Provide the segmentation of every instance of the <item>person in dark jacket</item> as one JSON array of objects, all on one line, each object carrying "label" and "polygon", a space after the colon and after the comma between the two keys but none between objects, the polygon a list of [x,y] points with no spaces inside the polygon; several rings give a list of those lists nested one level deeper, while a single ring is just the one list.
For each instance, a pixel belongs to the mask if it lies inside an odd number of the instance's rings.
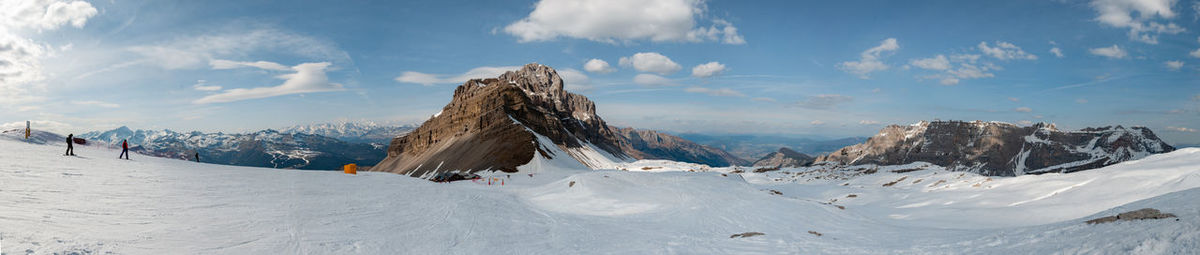
[{"label": "person in dark jacket", "polygon": [[65,155],[66,156],[76,156],[73,152],[73,134],[69,134],[67,138],[66,137],[67,149]]},{"label": "person in dark jacket", "polygon": [[194,156],[195,156],[195,162],[200,162],[199,154],[197,151]]},{"label": "person in dark jacket", "polygon": [[123,140],[122,143],[122,152],[118,157],[120,160],[124,155],[124,159],[129,159],[128,152],[128,145],[127,140]]}]

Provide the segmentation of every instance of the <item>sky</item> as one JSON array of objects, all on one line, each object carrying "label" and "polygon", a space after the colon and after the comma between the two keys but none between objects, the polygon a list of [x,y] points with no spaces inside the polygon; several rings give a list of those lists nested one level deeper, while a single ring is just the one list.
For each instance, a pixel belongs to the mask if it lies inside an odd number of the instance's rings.
[{"label": "sky", "polygon": [[305,124],[361,120],[398,124],[420,124],[450,101],[454,88],[468,79],[491,77],[534,61],[555,68],[571,90],[595,101],[599,115],[613,125],[678,132],[804,135],[828,137],[870,136],[886,125],[914,123],[923,120],[984,120],[1027,125],[1044,121],[1065,129],[1114,125],[1150,127],[1170,144],[1200,144],[1200,2],[1185,0],[967,1],[504,0],[500,1],[140,1],[0,0],[0,124],[12,129],[31,119],[37,127],[68,134],[126,126],[132,128],[240,132]]}]

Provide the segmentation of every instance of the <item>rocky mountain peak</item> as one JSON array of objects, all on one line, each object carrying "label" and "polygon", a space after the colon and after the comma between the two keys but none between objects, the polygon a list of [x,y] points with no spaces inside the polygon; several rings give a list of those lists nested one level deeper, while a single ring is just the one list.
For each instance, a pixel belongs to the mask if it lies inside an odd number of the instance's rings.
[{"label": "rocky mountain peak", "polygon": [[685,142],[668,143],[666,148],[647,153],[629,145],[633,140],[618,133],[596,114],[594,103],[584,96],[565,91],[562,79],[552,67],[532,63],[494,78],[472,79],[457,87],[451,100],[440,112],[412,131],[391,141],[387,157],[372,169],[426,178],[447,172],[473,172],[491,170],[512,172],[539,156],[548,159],[570,157],[590,168],[611,167],[614,162],[630,160],[634,158],[652,158],[709,160],[729,164],[721,159],[729,155],[722,151]]},{"label": "rocky mountain peak", "polygon": [[416,176],[427,176],[440,171],[474,171],[491,170],[516,171],[516,167],[529,162],[536,152],[547,158],[569,156],[546,153],[550,145],[565,150],[598,150],[613,157],[622,159],[628,157],[621,149],[621,140],[609,130],[607,124],[595,114],[595,105],[586,97],[563,90],[563,81],[552,67],[532,63],[494,78],[472,79],[457,87],[451,101],[437,114],[406,135],[393,139],[386,159],[377,166],[376,170],[394,172]]},{"label": "rocky mountain peak", "polygon": [[1151,154],[1169,152],[1175,149],[1162,141],[1148,129],[1143,127],[1127,129],[1120,126],[1082,129],[1077,131],[1059,131],[1054,124],[1042,123],[1024,127],[1002,122],[923,121],[909,126],[890,125],[884,128],[877,134],[863,143],[846,147],[817,159],[818,162],[825,161],[854,165],[864,164],[897,165],[921,161],[936,164],[952,170],[967,171],[988,175],[1009,176],[1055,172],[1071,172],[1097,168],[1129,160],[1139,159]]},{"label": "rocky mountain peak", "polygon": [[786,147],[781,147],[778,151],[769,154],[754,162],[752,166],[761,167],[800,167],[812,165],[814,158],[806,154],[795,151]]}]

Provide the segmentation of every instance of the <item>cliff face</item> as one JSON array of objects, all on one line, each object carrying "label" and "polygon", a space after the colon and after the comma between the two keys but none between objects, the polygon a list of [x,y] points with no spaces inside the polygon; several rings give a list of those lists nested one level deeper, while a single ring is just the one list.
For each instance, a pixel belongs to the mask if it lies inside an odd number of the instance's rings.
[{"label": "cliff face", "polygon": [[725,151],[711,147],[697,144],[679,137],[651,130],[639,130],[631,128],[612,128],[622,139],[628,147],[622,149],[633,157],[639,159],[663,159],[704,164],[716,167],[722,167],[734,165],[749,165],[748,161],[732,155]]},{"label": "cliff face", "polygon": [[771,153],[758,160],[753,163],[753,166],[758,167],[802,167],[811,165],[814,161],[815,158],[805,154],[784,147],[775,152]]},{"label": "cliff face", "polygon": [[529,64],[519,70],[506,73],[497,78],[470,80],[456,88],[452,100],[442,111],[408,134],[394,139],[388,149],[388,156],[371,170],[392,172],[420,177],[439,171],[458,171],[473,172],[485,170],[516,171],[516,167],[529,162],[537,151],[547,158],[555,157],[541,150],[535,133],[548,138],[554,145],[563,148],[582,148],[597,149],[618,159],[626,159],[630,157],[620,150],[619,139],[607,129],[607,124],[595,113],[595,105],[584,96],[564,91],[562,80],[552,68],[537,64]]},{"label": "cliff face", "polygon": [[1114,127],[1088,128],[1076,131],[1060,131],[1051,124],[1041,123],[1027,127],[997,122],[923,121],[916,124],[905,126],[894,125],[886,127],[865,143],[849,146],[816,159],[817,163],[827,161],[852,165],[868,164],[897,165],[921,161],[935,164],[959,171],[966,171],[995,176],[1010,176],[1056,172],[1071,172],[1097,168],[1129,160],[1139,159],[1152,154],[1169,152],[1175,149],[1162,141],[1147,128],[1143,127],[1126,128],[1119,126]]}]

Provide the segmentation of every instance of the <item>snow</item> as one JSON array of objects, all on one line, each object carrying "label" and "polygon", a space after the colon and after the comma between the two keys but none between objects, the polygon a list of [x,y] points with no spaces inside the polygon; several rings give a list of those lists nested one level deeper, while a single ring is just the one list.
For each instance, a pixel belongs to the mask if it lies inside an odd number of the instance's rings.
[{"label": "snow", "polygon": [[[664,161],[627,162],[625,166],[662,166],[663,170],[590,170],[555,145],[542,147],[555,158],[536,156],[534,162],[519,168],[520,174],[491,173],[489,177],[504,178],[504,186],[475,182],[435,183],[396,174],[368,172],[350,175],[337,172],[286,170],[215,165],[143,156],[131,161],[115,159],[119,151],[95,147],[76,147],[78,157],[61,156],[61,146],[26,143],[6,135],[0,143],[0,235],[5,254],[181,254],[598,254],[764,254],[917,254],[936,253],[1001,254],[1094,253],[1111,254],[1142,253],[1193,254],[1200,246],[1200,159],[1200,149],[1189,148],[1089,171],[1004,178],[945,171],[923,162],[900,166],[860,166],[820,174],[839,177],[808,179],[795,168],[763,173],[731,173],[745,168],[692,169],[684,163]],[[1152,207],[1179,216],[1179,220],[1151,220],[1088,225],[1082,221],[1145,207]],[[867,167],[877,168],[878,173],[862,175],[846,174]],[[729,238],[734,234],[754,231],[766,235],[744,238]],[[924,170],[895,173],[912,168]]]}]

